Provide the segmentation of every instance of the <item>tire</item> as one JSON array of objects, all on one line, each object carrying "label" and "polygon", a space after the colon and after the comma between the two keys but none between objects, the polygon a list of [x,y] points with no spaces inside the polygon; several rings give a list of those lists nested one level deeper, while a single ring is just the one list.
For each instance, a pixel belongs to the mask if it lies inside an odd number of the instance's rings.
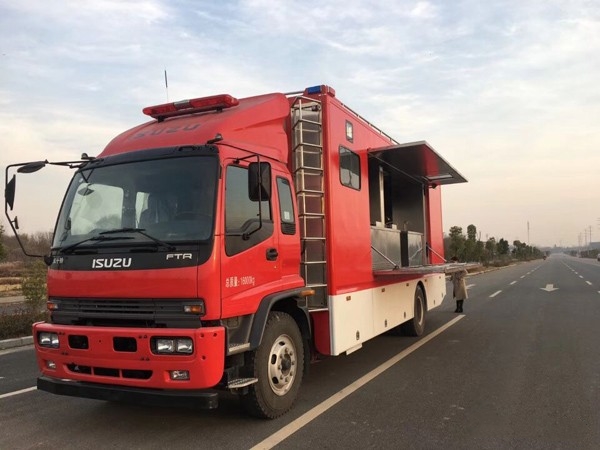
[{"label": "tire", "polygon": [[421,287],[417,286],[414,297],[414,317],[401,325],[401,332],[405,335],[418,337],[424,333],[425,327],[425,296]]},{"label": "tire", "polygon": [[260,346],[254,351],[248,353],[247,367],[258,381],[250,386],[247,394],[241,397],[242,405],[247,412],[255,417],[273,419],[282,415],[291,409],[296,399],[303,378],[304,352],[301,335],[298,326],[291,316],[283,312],[274,311],[269,314]]}]

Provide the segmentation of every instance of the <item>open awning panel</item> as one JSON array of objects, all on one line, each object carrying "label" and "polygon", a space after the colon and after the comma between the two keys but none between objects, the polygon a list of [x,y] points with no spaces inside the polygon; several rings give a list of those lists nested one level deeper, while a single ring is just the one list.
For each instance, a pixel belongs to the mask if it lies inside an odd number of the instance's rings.
[{"label": "open awning panel", "polygon": [[368,150],[369,156],[377,159],[389,166],[402,173],[427,185],[442,185],[468,182],[458,171],[447,162],[425,141],[415,142],[371,149]]},{"label": "open awning panel", "polygon": [[455,272],[466,270],[468,273],[481,271],[482,267],[480,263],[446,263],[444,264],[440,264],[405,267],[397,267],[384,270],[374,270],[373,273],[375,277],[392,277],[402,275],[422,275],[436,273],[443,273],[447,275],[450,275]]}]

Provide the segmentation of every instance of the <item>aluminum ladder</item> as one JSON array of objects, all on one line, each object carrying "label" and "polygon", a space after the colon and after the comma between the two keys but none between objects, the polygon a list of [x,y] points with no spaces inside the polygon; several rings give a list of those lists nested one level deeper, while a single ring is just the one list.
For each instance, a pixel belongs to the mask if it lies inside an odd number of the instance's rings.
[{"label": "aluminum ladder", "polygon": [[294,176],[300,225],[301,252],[301,273],[307,286],[315,290],[315,294],[308,298],[308,305],[310,309],[327,308],[327,281],[326,238],[324,183],[322,112],[321,101],[300,96],[292,103],[291,110],[292,146],[292,171]]}]

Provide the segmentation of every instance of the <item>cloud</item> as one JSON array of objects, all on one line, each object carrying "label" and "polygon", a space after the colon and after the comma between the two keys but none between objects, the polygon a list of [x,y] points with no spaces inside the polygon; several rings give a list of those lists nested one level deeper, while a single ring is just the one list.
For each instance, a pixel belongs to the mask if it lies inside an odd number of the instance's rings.
[{"label": "cloud", "polygon": [[[444,188],[445,227],[473,223],[500,235],[520,234],[531,210],[547,224],[566,217],[580,217],[580,225],[564,224],[564,243],[576,241],[579,230],[595,222],[600,213],[588,205],[600,203],[600,185],[594,172],[598,166],[600,95],[596,85],[600,75],[600,4],[583,0],[561,1],[398,1],[309,0],[304,2],[256,0],[233,2],[158,1],[60,1],[50,6],[35,0],[0,4],[1,47],[0,98],[0,137],[3,147],[0,158],[1,165],[43,157],[63,159],[78,157],[83,150],[94,155],[116,134],[147,119],[139,111],[145,106],[173,100],[225,92],[240,97],[275,91],[287,92],[322,83],[331,84],[343,102],[400,141],[427,140],[471,182],[466,185]],[[555,242],[550,226],[542,237],[542,227],[536,225],[542,244]],[[164,69],[169,77],[168,93],[164,84]]]}]

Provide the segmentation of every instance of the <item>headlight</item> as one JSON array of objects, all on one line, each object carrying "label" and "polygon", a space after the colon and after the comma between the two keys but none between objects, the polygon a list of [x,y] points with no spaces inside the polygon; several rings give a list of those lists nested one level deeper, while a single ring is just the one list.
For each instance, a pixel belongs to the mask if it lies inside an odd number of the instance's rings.
[{"label": "headlight", "polygon": [[160,338],[162,339],[157,339],[156,349],[158,353],[173,353],[175,349],[175,340],[173,339],[168,339]]},{"label": "headlight", "polygon": [[193,343],[192,339],[184,338],[177,340],[177,344],[176,351],[179,353],[191,354],[193,351]]},{"label": "headlight", "polygon": [[45,332],[39,332],[38,335],[38,344],[43,347],[54,348],[59,348],[59,341],[57,333]]},{"label": "headlight", "polygon": [[154,352],[160,354],[193,354],[193,340],[190,338],[177,338],[156,337],[154,340]]}]

